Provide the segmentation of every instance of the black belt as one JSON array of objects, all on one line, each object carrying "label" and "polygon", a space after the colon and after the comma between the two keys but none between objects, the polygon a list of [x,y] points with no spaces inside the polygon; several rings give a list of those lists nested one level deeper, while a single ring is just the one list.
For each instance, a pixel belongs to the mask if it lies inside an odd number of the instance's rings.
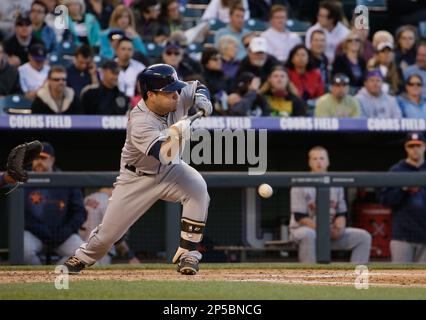
[{"label": "black belt", "polygon": [[139,174],[141,176],[146,175],[150,175],[152,174],[148,174],[143,172],[139,170],[134,166],[133,165],[125,164],[125,169],[126,169],[135,173]]}]

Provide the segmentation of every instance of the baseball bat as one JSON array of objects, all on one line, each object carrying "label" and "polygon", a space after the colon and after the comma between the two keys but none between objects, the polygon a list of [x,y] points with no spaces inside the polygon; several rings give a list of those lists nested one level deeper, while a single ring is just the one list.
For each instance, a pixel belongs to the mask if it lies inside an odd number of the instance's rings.
[{"label": "baseball bat", "polygon": [[191,123],[197,119],[202,117],[204,114],[204,112],[200,110],[201,111],[199,111],[193,115],[187,118],[189,119]]}]

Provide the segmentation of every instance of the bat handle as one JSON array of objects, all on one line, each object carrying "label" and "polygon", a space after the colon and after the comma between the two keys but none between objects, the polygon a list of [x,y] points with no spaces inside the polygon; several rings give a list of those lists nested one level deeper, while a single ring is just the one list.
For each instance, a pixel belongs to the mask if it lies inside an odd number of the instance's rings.
[{"label": "bat handle", "polygon": [[202,117],[204,114],[204,112],[200,110],[201,111],[199,111],[195,114],[189,117],[188,119],[189,119],[191,123],[197,119]]}]

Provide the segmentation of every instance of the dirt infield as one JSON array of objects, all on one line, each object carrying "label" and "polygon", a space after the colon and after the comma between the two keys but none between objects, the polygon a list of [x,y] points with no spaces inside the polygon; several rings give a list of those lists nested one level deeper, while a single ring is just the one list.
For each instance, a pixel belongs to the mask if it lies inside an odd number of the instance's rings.
[{"label": "dirt infield", "polygon": [[[84,270],[81,275],[72,275],[71,281],[98,280],[117,280],[122,281],[153,280],[182,281],[183,279],[187,281],[239,281],[268,282],[288,284],[320,285],[343,286],[353,286],[357,276],[353,270],[342,270],[294,269],[263,269],[259,270],[253,269],[203,269],[195,276],[183,276],[179,274],[174,270],[137,270],[116,269],[112,270],[92,269]],[[395,269],[391,270],[369,270],[369,286],[398,287],[419,287],[426,288],[426,270],[412,270]],[[21,270],[17,271],[7,270],[0,270],[0,284],[13,283],[46,282],[54,282],[56,275],[53,270]]]}]

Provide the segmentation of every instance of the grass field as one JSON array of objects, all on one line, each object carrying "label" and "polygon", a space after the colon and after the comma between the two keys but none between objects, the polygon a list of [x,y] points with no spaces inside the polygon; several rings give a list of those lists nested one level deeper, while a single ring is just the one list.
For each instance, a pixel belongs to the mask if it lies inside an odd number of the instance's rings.
[{"label": "grass field", "polygon": [[172,300],[247,300],[322,299],[426,299],[426,266],[369,265],[369,289],[356,289],[354,284],[356,277],[353,265],[323,265],[313,266],[273,263],[275,264],[203,264],[200,273],[195,276],[182,276],[175,271],[172,264],[113,265],[106,267],[96,267],[86,270],[80,275],[70,277],[68,290],[56,290],[54,266],[32,267],[18,267],[8,266],[0,267],[0,300],[9,299],[117,299]]}]

